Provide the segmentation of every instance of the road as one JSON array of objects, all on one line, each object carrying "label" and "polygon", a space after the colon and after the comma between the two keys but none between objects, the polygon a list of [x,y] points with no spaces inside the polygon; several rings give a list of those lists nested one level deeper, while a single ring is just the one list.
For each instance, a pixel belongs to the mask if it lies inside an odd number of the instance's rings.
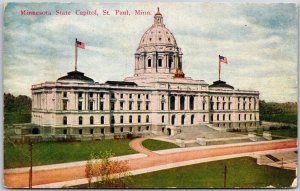
[{"label": "road", "polygon": [[[284,140],[280,142],[277,141],[275,142],[270,141],[263,144],[261,142],[257,142],[257,144],[237,146],[229,146],[225,145],[221,147],[212,148],[205,150],[197,150],[177,152],[178,153],[163,154],[159,155],[142,147],[141,143],[145,138],[134,139],[130,144],[130,146],[139,152],[143,153],[147,155],[147,157],[128,160],[130,170],[136,170],[156,166],[197,159],[205,158],[228,155],[244,153],[248,153],[262,151],[281,149],[290,148],[297,148],[297,139],[289,140]],[[46,170],[41,170],[33,171],[33,185],[40,185],[57,182],[60,182],[85,178],[85,166],[79,166]],[[28,173],[21,172],[23,173],[4,173],[4,186],[11,188],[20,188],[28,186]]]}]

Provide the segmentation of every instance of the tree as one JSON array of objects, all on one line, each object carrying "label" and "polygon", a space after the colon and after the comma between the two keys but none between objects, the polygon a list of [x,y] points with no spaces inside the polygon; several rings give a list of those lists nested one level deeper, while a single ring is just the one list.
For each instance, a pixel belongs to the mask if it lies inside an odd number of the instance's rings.
[{"label": "tree", "polygon": [[[92,154],[90,160],[87,161],[85,171],[86,178],[88,179],[89,183],[89,188],[93,187],[96,188],[125,188],[127,183],[130,181],[130,175],[129,170],[128,161],[122,161],[112,160],[113,155],[110,151],[106,151],[101,153],[97,155]],[[92,184],[91,183],[94,178],[96,183]]]}]

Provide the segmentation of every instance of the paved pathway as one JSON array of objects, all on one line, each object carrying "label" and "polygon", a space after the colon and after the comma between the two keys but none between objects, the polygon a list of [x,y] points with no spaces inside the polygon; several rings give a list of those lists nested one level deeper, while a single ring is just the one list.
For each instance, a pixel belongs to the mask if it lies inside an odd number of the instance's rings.
[{"label": "paved pathway", "polygon": [[158,156],[158,154],[153,152],[150,150],[142,146],[142,142],[147,139],[149,139],[149,137],[143,137],[145,138],[140,138],[134,139],[134,140],[129,143],[131,144],[129,144],[131,148],[137,151],[137,152],[145,154],[150,157]]},{"label": "paved pathway", "polygon": [[[153,152],[147,154],[149,157],[130,159],[128,163],[131,171],[136,170],[163,165],[167,165],[179,162],[212,157],[254,152],[272,150],[288,148],[297,148],[297,139],[294,140],[287,140],[272,142],[264,142],[266,143],[257,142],[257,144],[247,145],[232,146],[225,145],[222,147],[219,146],[215,148],[204,149],[198,150],[193,150],[157,155],[153,155]],[[44,170],[38,170],[33,172],[33,185],[41,185],[50,183],[67,181],[81,179],[85,178],[85,166],[76,166],[74,167],[60,168],[56,169]],[[15,188],[19,188],[28,186],[28,173],[4,173],[4,183],[6,187]],[[137,148],[139,149],[140,144],[135,143],[130,145],[139,145]],[[136,142],[140,143],[142,139]]]}]

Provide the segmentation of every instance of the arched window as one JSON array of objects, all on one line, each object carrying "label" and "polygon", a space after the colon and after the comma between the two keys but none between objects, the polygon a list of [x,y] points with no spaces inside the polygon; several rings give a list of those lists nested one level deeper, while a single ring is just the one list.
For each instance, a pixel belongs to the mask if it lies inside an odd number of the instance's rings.
[{"label": "arched window", "polygon": [[246,114],[244,114],[244,120],[246,120]]},{"label": "arched window", "polygon": [[190,110],[194,110],[194,96],[190,96]]},{"label": "arched window", "polygon": [[79,119],[79,125],[82,125],[82,116],[80,116]]},{"label": "arched window", "polygon": [[185,106],[185,98],[186,97],[182,96],[180,98],[180,110],[184,110]]},{"label": "arched window", "polygon": [[149,115],[146,115],[146,123],[149,123]]},{"label": "arched window", "polygon": [[63,118],[63,125],[67,125],[67,117],[65,115]]},{"label": "arched window", "polygon": [[123,115],[121,115],[120,118],[120,123],[123,123]]},{"label": "arched window", "polygon": [[90,124],[94,124],[94,117],[92,115],[90,118]]},{"label": "arched window", "polygon": [[191,124],[194,124],[194,115],[191,115]]},{"label": "arched window", "polygon": [[114,124],[115,122],[114,116],[111,116],[111,124]]},{"label": "arched window", "polygon": [[132,116],[130,114],[129,119],[129,123],[132,123]]},{"label": "arched window", "polygon": [[104,116],[101,116],[101,124],[104,124],[105,122]]},{"label": "arched window", "polygon": [[170,110],[175,110],[175,96],[170,96]]},{"label": "arched window", "polygon": [[124,130],[124,128],[122,126],[120,129],[120,132],[123,132]]},{"label": "arched window", "polygon": [[141,117],[142,116],[138,115],[138,123],[141,123]]},{"label": "arched window", "polygon": [[173,115],[172,114],[171,124],[174,125],[175,123],[175,117],[177,116]]},{"label": "arched window", "polygon": [[148,67],[151,67],[152,62],[151,64],[151,60],[152,59],[148,58]]},{"label": "arched window", "polygon": [[185,115],[182,115],[181,118],[181,124],[184,125],[185,121]]}]

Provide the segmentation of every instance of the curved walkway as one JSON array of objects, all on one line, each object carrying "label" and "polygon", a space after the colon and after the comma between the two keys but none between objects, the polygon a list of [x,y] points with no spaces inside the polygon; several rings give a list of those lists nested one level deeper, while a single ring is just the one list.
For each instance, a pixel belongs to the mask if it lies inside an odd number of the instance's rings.
[{"label": "curved walkway", "polygon": [[136,151],[140,153],[146,154],[146,155],[150,157],[157,156],[160,154],[155,153],[148,149],[142,146],[142,142],[147,139],[149,139],[149,137],[142,137],[144,138],[139,138],[132,140],[129,144],[130,147]]}]

